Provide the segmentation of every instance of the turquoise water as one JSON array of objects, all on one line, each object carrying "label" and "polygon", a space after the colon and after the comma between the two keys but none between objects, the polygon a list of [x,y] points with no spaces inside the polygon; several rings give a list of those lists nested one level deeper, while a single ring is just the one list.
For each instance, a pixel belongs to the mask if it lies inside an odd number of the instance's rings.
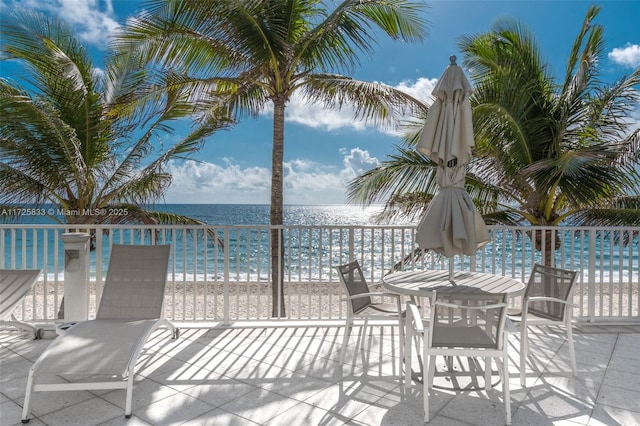
[{"label": "turquoise water", "polygon": [[[189,205],[183,204],[165,204],[158,210],[184,215],[201,220],[210,225],[269,225],[269,205],[251,205],[241,204],[222,205],[200,204]],[[372,216],[381,211],[381,207],[372,207],[364,209],[358,207],[343,205],[321,205],[317,206],[301,205],[284,206],[283,216],[285,225],[314,225],[341,226],[373,224]]]},{"label": "turquoise water", "polygon": [[[308,206],[297,205],[284,208],[284,225],[301,227],[285,231],[286,250],[293,260],[286,268],[294,275],[325,278],[332,265],[350,256],[349,247],[343,242],[348,236],[348,231],[310,230],[304,226],[332,226],[337,227],[374,225],[373,217],[382,210],[377,206],[366,209],[343,205]],[[224,230],[223,226],[240,225],[265,226],[269,224],[269,205],[205,205],[165,204],[159,210],[189,216],[207,223],[216,229],[218,238],[228,238],[231,271],[237,276],[244,275],[248,279],[267,279],[263,276],[269,269],[268,251],[269,233],[266,229],[254,228]],[[595,261],[598,271],[597,281],[638,282],[638,234],[632,235],[632,244],[622,245],[606,232],[596,232]],[[55,239],[61,232],[30,232],[26,234],[5,229],[0,255],[5,266],[32,267],[35,255],[37,267],[42,268],[42,259],[48,258],[48,270],[53,270],[54,261]],[[207,260],[203,256],[204,232],[196,234],[158,235],[158,241],[167,241],[176,244],[176,271],[199,276],[206,267],[207,273],[218,277],[224,266],[222,251],[209,236],[206,243],[209,247]],[[532,249],[528,237],[516,234],[494,232],[493,242],[483,248],[492,264],[484,268],[489,272],[529,270],[533,263],[541,260],[538,252]],[[380,270],[388,270],[393,266],[383,259],[399,259],[411,249],[412,241],[408,235],[375,237],[356,232],[354,246],[362,248],[361,256],[365,259],[373,259],[371,267]],[[556,252],[558,263],[586,273],[588,254],[582,247],[588,247],[588,231],[573,234],[565,231],[561,249]],[[103,248],[106,259],[110,242],[130,243],[150,238],[128,230],[104,235]],[[41,217],[24,217],[23,223],[53,223]],[[62,265],[62,243],[58,241],[58,264]],[[12,245],[19,248],[14,254],[9,251]],[[468,257],[463,268],[468,267]],[[194,237],[197,243],[194,248]]]},{"label": "turquoise water", "polygon": [[[57,245],[58,255],[58,264],[63,264],[63,250],[60,236],[63,230],[46,232],[42,230],[24,233],[5,229],[3,247],[0,247],[0,260],[4,256],[4,265],[20,267],[34,267],[43,268],[42,259],[48,258],[48,270],[54,270],[55,256],[54,251]],[[261,205],[231,204],[227,205],[195,204],[165,204],[160,206],[156,206],[155,210],[178,214],[200,220],[214,227],[239,225],[248,226],[267,226],[269,222],[269,205]],[[381,207],[363,208],[343,205],[333,205],[311,206],[296,205],[284,207],[284,224],[291,226],[354,226],[372,224],[374,215],[381,211]],[[252,231],[254,235],[247,234],[245,230],[231,230],[229,235],[230,253],[238,263],[249,260],[253,265],[250,270],[257,269],[254,264],[259,260],[250,260],[258,250],[267,253],[268,231]],[[183,239],[180,234],[175,241],[182,250],[176,250],[176,262],[179,271],[194,269],[194,259],[196,268],[201,269],[205,260],[198,249],[197,258],[194,254],[193,238],[202,239],[200,235],[187,234]],[[129,231],[123,231],[104,236],[103,250],[106,259],[108,255],[109,239],[116,243],[139,242],[141,238],[149,238]],[[56,224],[53,220],[41,215],[28,214],[20,217],[18,224]],[[218,257],[210,259],[220,270],[223,266],[223,258],[214,250],[208,250]],[[294,251],[299,244],[314,245],[313,241],[302,242],[293,237]],[[267,258],[263,254],[261,262],[263,271],[268,269]],[[260,238],[260,248],[255,243],[256,232],[264,234]],[[224,231],[218,230],[218,238],[224,238]],[[11,253],[10,247],[18,247],[15,253]],[[163,235],[171,242],[172,235]],[[208,245],[216,244],[209,238]],[[184,259],[182,255],[183,249],[185,253]],[[34,265],[34,255],[37,260]]]}]

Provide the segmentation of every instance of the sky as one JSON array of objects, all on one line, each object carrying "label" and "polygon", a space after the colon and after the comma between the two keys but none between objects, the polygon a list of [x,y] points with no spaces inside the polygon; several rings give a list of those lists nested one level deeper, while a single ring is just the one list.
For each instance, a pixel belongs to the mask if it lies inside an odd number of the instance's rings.
[{"label": "sky", "polygon": [[[352,76],[358,79],[383,83],[401,89],[418,98],[430,103],[432,89],[448,64],[450,55],[458,55],[460,65],[462,57],[456,44],[461,37],[486,32],[499,19],[516,19],[530,29],[536,37],[543,57],[558,80],[563,77],[571,46],[590,4],[598,4],[603,7],[595,21],[605,28],[606,50],[601,63],[602,80],[612,82],[640,66],[640,1],[427,1],[425,12],[429,34],[421,44],[405,44],[380,38],[376,53],[370,57],[361,57],[361,64]],[[350,111],[329,111],[294,98],[286,108],[284,168],[285,174],[284,204],[342,204],[346,202],[346,187],[353,178],[377,165],[395,152],[400,140],[396,132],[354,121]],[[272,115],[268,108],[258,119],[246,119],[232,128],[209,137],[192,161],[171,163],[169,170],[173,176],[173,181],[164,199],[165,203],[230,204],[268,204],[270,199],[272,128]],[[109,37],[117,28],[142,10],[144,2],[135,0],[0,0],[0,14],[6,14],[17,5],[58,16],[72,25],[84,45],[91,53],[97,68],[103,63]],[[0,77],[11,77],[10,68],[0,63]],[[640,105],[630,120],[640,124]],[[189,128],[176,129],[176,135],[186,133]]]}]

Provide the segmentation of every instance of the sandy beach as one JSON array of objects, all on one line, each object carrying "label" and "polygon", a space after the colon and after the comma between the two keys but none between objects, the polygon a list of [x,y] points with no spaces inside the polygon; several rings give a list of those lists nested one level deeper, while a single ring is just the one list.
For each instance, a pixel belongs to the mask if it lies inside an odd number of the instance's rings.
[{"label": "sandy beach", "polygon": [[[178,321],[223,321],[225,309],[224,302],[225,290],[222,282],[199,281],[195,283],[187,282],[169,282],[167,286],[164,312],[166,318]],[[302,283],[286,283],[284,295],[287,319],[337,319],[346,317],[346,306],[342,300],[343,292],[338,282],[306,282]],[[228,288],[229,320],[258,320],[271,318],[271,287],[263,282],[231,282]],[[594,304],[596,317],[619,317],[623,319],[638,316],[639,295],[637,283],[630,289],[629,284],[616,284],[600,284],[600,290],[595,294]],[[33,293],[27,296],[23,305],[16,309],[15,315],[19,318],[40,323],[56,321],[58,307],[64,293],[63,283],[47,283],[46,288],[43,282],[38,282]],[[587,288],[578,286],[574,294],[574,318],[578,319],[587,314],[588,293]],[[90,285],[89,304],[89,316],[94,318],[96,309],[95,282]],[[376,285],[374,291],[386,291],[381,285]],[[519,303],[518,297],[513,303]]]}]

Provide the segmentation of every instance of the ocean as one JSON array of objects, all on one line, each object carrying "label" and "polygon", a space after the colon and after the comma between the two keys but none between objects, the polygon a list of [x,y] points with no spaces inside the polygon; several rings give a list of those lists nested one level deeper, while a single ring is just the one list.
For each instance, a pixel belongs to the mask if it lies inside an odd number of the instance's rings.
[{"label": "ocean", "polygon": [[[156,206],[157,210],[188,216],[202,221],[211,225],[269,225],[270,205],[238,204],[164,204]],[[375,206],[364,208],[356,206],[342,205],[284,205],[283,218],[284,225],[325,225],[329,226],[370,225],[374,224],[374,216],[383,210],[381,206]]]},{"label": "ocean", "polygon": [[[596,281],[638,282],[638,234],[633,235],[631,245],[621,244],[625,236],[613,237],[608,230],[604,229],[594,233],[595,253],[594,259],[599,275]],[[284,225],[308,227],[326,226],[341,227],[375,225],[375,216],[383,210],[381,205],[364,208],[346,205],[286,205],[284,209]],[[215,228],[234,225],[251,226],[265,226],[269,224],[269,205],[241,204],[162,204],[155,206],[156,210],[188,216],[204,222]],[[347,234],[334,234],[330,231],[292,230],[285,233],[289,245],[287,249],[293,254],[302,256],[293,269],[310,270],[312,274],[326,274],[327,265],[322,266],[329,251],[340,257],[348,257],[352,252],[345,239]],[[496,228],[492,233],[494,241],[483,248],[477,262],[491,262],[483,266],[497,273],[510,270],[530,270],[533,263],[541,260],[539,252],[533,250],[529,238],[523,237],[515,230]],[[52,271],[53,261],[54,233],[45,235],[41,232],[34,236],[14,231],[6,230],[0,245],[0,257],[4,257],[4,265],[32,265],[35,254],[37,267],[42,267],[43,257],[49,258],[48,263]],[[354,247],[359,249],[363,260],[372,259],[376,268],[388,270],[391,265],[384,263],[391,257],[398,260],[412,250],[413,244],[410,233],[395,236],[391,234],[381,235],[379,231],[368,231],[362,234],[355,233]],[[265,271],[269,269],[267,252],[268,239],[267,230],[244,230],[237,228],[229,231],[231,261],[243,265],[238,267],[250,274],[255,270]],[[564,229],[562,250],[555,252],[558,262],[583,271],[583,275],[588,273],[586,266],[589,255],[587,251],[589,230],[575,231]],[[181,258],[183,251],[178,249],[177,264],[182,271],[198,270],[205,261],[223,268],[224,260],[219,256],[206,260],[201,254],[201,246],[193,245],[193,235],[187,234],[184,240],[185,260]],[[52,224],[51,219],[31,215],[20,223],[32,223]],[[104,248],[108,250],[109,238],[116,242],[116,232],[104,237]],[[457,265],[465,268],[470,265],[467,257],[464,265]],[[43,249],[45,245],[49,247],[47,256]],[[218,237],[225,232],[217,228]],[[12,253],[9,247],[16,247],[16,252]],[[59,241],[59,252],[62,256],[61,245]],[[181,248],[183,242],[178,240]]]}]

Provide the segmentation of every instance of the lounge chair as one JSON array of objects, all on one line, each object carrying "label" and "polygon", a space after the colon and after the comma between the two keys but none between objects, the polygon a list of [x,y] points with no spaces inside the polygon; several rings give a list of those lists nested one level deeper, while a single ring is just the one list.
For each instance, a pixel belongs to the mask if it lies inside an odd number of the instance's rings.
[{"label": "lounge chair", "polygon": [[[161,319],[163,302],[167,276],[170,246],[166,245],[113,245],[104,288],[95,320],[81,321],[72,326],[62,335],[57,337],[43,353],[30,369],[28,377],[22,417],[23,424],[29,421],[32,392],[102,389],[126,389],[125,417],[131,417],[134,371],[137,360],[149,336],[160,326],[170,329],[173,338],[178,338],[178,331],[167,319]],[[47,382],[52,376],[60,376],[66,383]]]},{"label": "lounge chair", "polygon": [[30,324],[18,320],[13,313],[18,306],[33,287],[41,271],[40,269],[0,269],[0,327],[9,326],[32,334],[35,340],[40,337],[40,330]]}]

